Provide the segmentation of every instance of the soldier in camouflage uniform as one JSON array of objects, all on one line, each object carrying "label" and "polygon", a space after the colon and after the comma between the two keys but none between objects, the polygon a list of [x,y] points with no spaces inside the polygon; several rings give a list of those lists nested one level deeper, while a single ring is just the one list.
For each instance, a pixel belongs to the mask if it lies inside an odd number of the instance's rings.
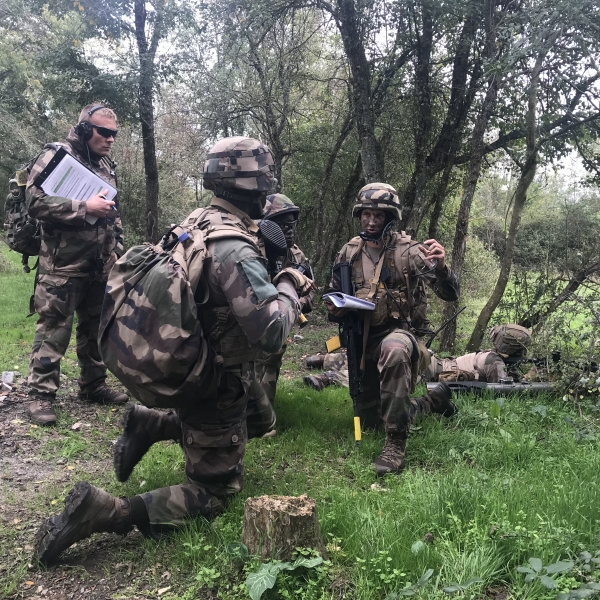
[{"label": "soldier in camouflage uniform", "polygon": [[123,252],[123,234],[117,201],[107,201],[101,193],[86,201],[47,195],[34,181],[51,160],[60,146],[112,186],[116,187],[114,164],[108,156],[117,133],[116,115],[113,111],[98,104],[91,104],[82,110],[78,126],[72,129],[63,144],[51,144],[40,156],[31,170],[26,189],[26,197],[29,215],[41,221],[41,244],[34,299],[38,319],[29,366],[30,401],[28,414],[33,422],[44,425],[55,425],[56,416],[52,406],[60,381],[60,362],[68,347],[75,313],[77,314],[76,345],[81,374],[79,380],[80,398],[95,402],[118,404],[127,402],[127,395],[113,391],[106,386],[106,369],[98,351],[98,336],[99,320],[107,277],[115,261]]},{"label": "soldier in camouflage uniform", "polygon": [[211,204],[197,220],[201,228],[229,224],[248,234],[249,241],[223,238],[208,242],[203,274],[209,293],[208,301],[203,304],[200,317],[217,357],[217,379],[198,391],[199,403],[168,413],[131,404],[125,418],[125,430],[115,446],[116,477],[123,482],[153,442],[170,438],[181,442],[184,452],[187,483],[163,488],[128,498],[117,498],[85,482],[78,483],[65,500],[65,512],[46,521],[36,535],[35,556],[43,563],[53,562],[64,549],[95,532],[105,531],[126,534],[135,524],[145,535],[154,537],[194,516],[212,517],[220,513],[233,495],[243,488],[243,459],[247,440],[246,423],[247,391],[254,377],[254,361],[259,351],[276,352],[284,342],[300,312],[300,298],[312,289],[312,282],[295,269],[284,269],[271,281],[264,260],[252,238],[256,229],[253,220],[261,215],[266,193],[272,187],[274,164],[270,150],[257,140],[241,137],[221,139],[209,152],[204,168],[204,186],[216,192]]},{"label": "soldier in camouflage uniform", "polygon": [[[350,263],[357,297],[371,301],[376,305],[375,311],[357,311],[364,323],[362,392],[358,399],[359,416],[366,427],[384,426],[386,438],[382,453],[374,462],[374,470],[381,475],[403,469],[406,443],[410,423],[419,415],[433,412],[451,416],[457,410],[451,401],[451,392],[446,384],[442,384],[422,398],[411,398],[419,374],[429,365],[429,353],[418,337],[429,331],[425,283],[445,301],[456,301],[459,295],[459,286],[456,276],[446,265],[444,247],[432,238],[422,245],[403,232],[399,233],[392,231],[394,221],[401,219],[398,195],[391,185],[371,182],[360,190],[352,214],[360,219],[362,233],[343,246],[335,263]],[[338,291],[342,288],[335,266],[328,291]],[[334,318],[341,318],[348,309],[337,309],[329,301],[326,306]]]},{"label": "soldier in camouflage uniform", "polygon": [[428,369],[422,374],[427,381],[481,381],[489,383],[496,383],[508,380],[521,380],[521,374],[516,368],[508,370],[505,359],[525,356],[531,340],[531,330],[515,324],[506,324],[492,327],[489,334],[493,349],[468,354],[454,358],[441,359],[434,356]]},{"label": "soldier in camouflage uniform", "polygon": [[[275,272],[291,266],[300,266],[308,278],[313,279],[313,274],[308,260],[300,248],[295,244],[296,230],[300,209],[286,196],[282,194],[274,194],[267,197],[263,219],[276,222],[281,228],[286,240],[288,251],[286,256],[278,257],[274,260],[275,264],[271,269]],[[285,342],[279,352],[261,356],[256,362],[256,374],[269,400],[273,405],[276,395],[276,388],[284,354],[286,350]],[[302,313],[309,313],[313,309],[314,291],[301,299]]]},{"label": "soldier in camouflage uniform", "polygon": [[310,375],[303,378],[305,384],[308,385],[317,391],[321,391],[326,387],[333,385],[349,388],[349,375],[347,354],[343,352],[311,356],[305,359],[306,366],[309,368],[321,368],[325,371],[318,375]]}]

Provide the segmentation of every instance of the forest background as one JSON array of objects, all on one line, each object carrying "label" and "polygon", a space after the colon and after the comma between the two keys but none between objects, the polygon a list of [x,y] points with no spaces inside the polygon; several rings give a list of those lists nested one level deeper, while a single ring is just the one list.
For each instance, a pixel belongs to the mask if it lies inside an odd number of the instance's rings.
[{"label": "forest background", "polygon": [[[367,182],[384,181],[397,187],[403,207],[402,227],[418,239],[437,238],[447,247],[450,264],[462,281],[461,301],[444,308],[433,301],[434,322],[439,324],[465,303],[469,309],[442,333],[439,344],[444,351],[473,350],[485,345],[484,335],[489,323],[508,320],[536,328],[538,350],[594,354],[600,314],[597,274],[600,269],[599,218],[600,10],[594,0],[431,0],[395,2],[387,0],[254,0],[250,2],[145,2],[141,0],[57,0],[48,5],[38,0],[2,0],[0,7],[0,178],[6,181],[20,164],[37,154],[44,142],[61,140],[85,103],[99,100],[118,112],[120,131],[113,155],[118,164],[120,199],[127,245],[158,239],[163,231],[211,198],[202,188],[202,165],[206,150],[221,136],[250,135],[267,142],[275,156],[277,188],[302,208],[297,241],[313,262],[319,285],[326,284],[335,253],[357,231],[350,210],[357,191]],[[571,174],[565,164],[577,165]]]}]

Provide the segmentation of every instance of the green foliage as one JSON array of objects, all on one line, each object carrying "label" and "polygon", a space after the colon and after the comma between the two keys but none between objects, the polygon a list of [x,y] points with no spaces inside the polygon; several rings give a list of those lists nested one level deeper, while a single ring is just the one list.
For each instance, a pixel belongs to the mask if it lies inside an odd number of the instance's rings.
[{"label": "green foliage", "polygon": [[415,595],[419,593],[422,588],[426,587],[434,572],[434,569],[427,569],[419,579],[413,584],[409,584],[405,587],[397,592],[390,594],[386,597],[386,600],[396,600],[402,597],[407,597]]},{"label": "green foliage", "polygon": [[524,579],[525,583],[533,583],[537,581],[547,589],[554,589],[558,585],[555,578],[549,576],[567,572],[573,569],[575,563],[572,561],[560,561],[544,567],[541,559],[533,557],[528,559],[529,567],[521,566],[517,568],[517,572],[526,574]]},{"label": "green foliage", "polygon": [[298,569],[312,569],[322,564],[324,560],[319,556],[304,556],[298,548],[297,550],[300,555],[292,562],[288,562],[276,560],[261,564],[258,570],[249,574],[246,580],[246,586],[251,599],[254,600],[259,600],[265,591],[274,587],[278,576],[282,571],[295,571]]}]

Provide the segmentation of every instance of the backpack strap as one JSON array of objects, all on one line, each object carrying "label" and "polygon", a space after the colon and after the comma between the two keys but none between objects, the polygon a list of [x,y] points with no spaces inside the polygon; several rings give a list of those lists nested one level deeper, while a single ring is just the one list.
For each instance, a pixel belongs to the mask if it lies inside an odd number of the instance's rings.
[{"label": "backpack strap", "polygon": [[216,206],[223,209],[237,217],[247,228],[251,232],[257,234],[259,229],[255,222],[249,217],[249,215],[239,209],[229,202],[221,198],[215,196],[211,201],[211,206]]}]

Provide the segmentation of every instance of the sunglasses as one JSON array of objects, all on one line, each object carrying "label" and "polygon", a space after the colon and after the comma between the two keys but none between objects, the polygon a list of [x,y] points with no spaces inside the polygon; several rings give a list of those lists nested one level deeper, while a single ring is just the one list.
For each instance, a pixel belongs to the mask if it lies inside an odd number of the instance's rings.
[{"label": "sunglasses", "polygon": [[281,229],[285,231],[290,231],[295,229],[297,225],[297,221],[292,221],[294,222],[280,222],[278,223]]},{"label": "sunglasses", "polygon": [[111,137],[116,138],[119,130],[115,130],[104,127],[93,125],[91,126],[97,131],[99,135],[107,139]]}]

